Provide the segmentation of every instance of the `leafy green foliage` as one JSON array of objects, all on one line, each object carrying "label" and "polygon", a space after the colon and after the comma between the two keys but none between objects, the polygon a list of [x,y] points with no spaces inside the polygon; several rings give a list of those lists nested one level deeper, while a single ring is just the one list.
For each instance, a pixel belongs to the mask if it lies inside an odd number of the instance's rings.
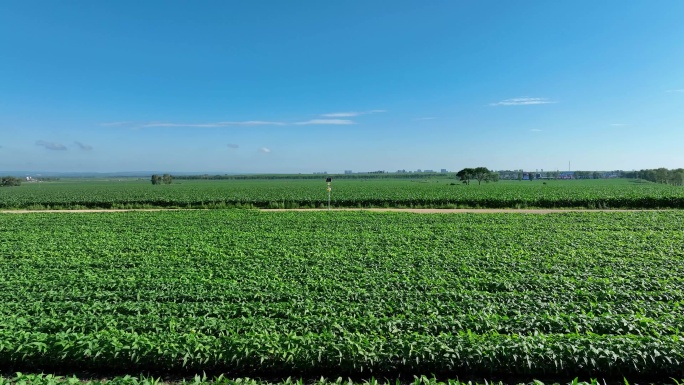
[{"label": "leafy green foliage", "polygon": [[470,179],[472,179],[473,178],[475,173],[475,169],[471,168],[465,168],[456,173],[456,175],[460,181],[467,185],[469,185]]},{"label": "leafy green foliage", "polygon": [[21,185],[21,179],[15,177],[9,176],[2,176],[4,177],[0,177],[0,187],[4,187],[19,186]]},{"label": "leafy green foliage", "polygon": [[127,373],[153,368],[163,371],[218,372],[239,376],[278,375],[283,377],[337,373],[341,376],[433,373],[449,379],[464,373],[540,376],[639,376],[683,378],[684,372],[684,247],[684,214],[678,211],[618,213],[440,215],[352,212],[265,212],[218,210],[204,211],[0,215],[0,368],[70,368]]},{"label": "leafy green foliage", "polygon": [[[534,207],[549,208],[684,208],[684,189],[677,186],[622,180],[533,181],[529,183],[506,181],[478,186],[453,184],[453,179],[416,180],[371,179],[367,180],[335,180],[333,184],[332,207],[375,207],[456,208],[460,207],[517,208]],[[154,186],[146,180],[99,182],[95,181],[35,183],[25,183],[20,188],[0,189],[0,209],[149,208],[153,207],[172,208],[327,208],[327,191],[325,181],[321,181],[301,180],[278,180],[180,181],[161,188]]]},{"label": "leafy green foliage", "polygon": [[[128,376],[111,378],[106,380],[85,380],[74,377],[68,377],[40,374],[28,374],[18,373],[12,377],[0,377],[0,385],[137,385],[164,385],[168,384],[181,385],[314,385],[398,385],[402,384],[411,385],[503,385],[503,382],[479,382],[452,380],[441,381],[433,377],[417,376],[411,381],[389,380],[372,377],[368,380],[356,381],[349,379],[338,378],[332,381],[322,377],[314,381],[294,380],[290,378],[276,382],[247,378],[230,379],[222,375],[216,378],[209,378],[197,375],[193,378],[169,382],[143,376],[137,377]],[[568,385],[598,385],[602,383],[593,378],[587,382],[574,379]],[[531,383],[537,385],[545,385],[540,381],[536,380]],[[679,381],[673,380],[672,385],[680,385]],[[625,379],[624,385],[630,385]],[[524,382],[518,385],[526,385]]]}]

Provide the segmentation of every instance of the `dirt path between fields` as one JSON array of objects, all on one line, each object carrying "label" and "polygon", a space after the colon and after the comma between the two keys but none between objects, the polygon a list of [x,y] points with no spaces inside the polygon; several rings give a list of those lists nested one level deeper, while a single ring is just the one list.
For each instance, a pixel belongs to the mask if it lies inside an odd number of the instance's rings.
[{"label": "dirt path between fields", "polygon": [[[363,211],[384,212],[405,212],[426,214],[445,213],[511,213],[534,214],[569,213],[570,212],[634,212],[657,211],[664,211],[668,210],[635,209],[631,210],[619,209],[612,210],[608,209],[412,209],[390,208],[334,208],[329,211]],[[65,209],[61,210],[6,210],[0,211],[3,214],[49,213],[94,213],[117,212],[146,212],[169,211],[194,210],[205,210],[203,209],[78,209],[74,210]],[[281,212],[285,211],[294,212],[327,211],[327,209],[261,209],[258,211],[267,212]]]}]

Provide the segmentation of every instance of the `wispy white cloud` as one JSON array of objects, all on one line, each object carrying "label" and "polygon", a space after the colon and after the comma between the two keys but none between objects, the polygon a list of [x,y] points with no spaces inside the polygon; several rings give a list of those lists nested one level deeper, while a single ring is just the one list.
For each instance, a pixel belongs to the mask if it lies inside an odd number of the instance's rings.
[{"label": "wispy white cloud", "polygon": [[540,129],[530,129],[531,132],[541,132],[544,130]]},{"label": "wispy white cloud", "polygon": [[385,110],[371,110],[367,111],[356,111],[342,112],[338,112],[323,114],[320,116],[327,117],[335,118],[338,117],[355,117],[363,115],[366,115],[378,113],[383,113],[387,111]]},{"label": "wispy white cloud", "polygon": [[[310,119],[310,120],[291,122],[258,120],[238,121],[200,122],[192,122],[184,123],[163,121],[141,122],[121,122],[101,123],[100,126],[125,127],[132,129],[155,128],[211,128],[234,127],[280,126],[303,125],[348,125],[355,124],[354,120],[346,119]],[[384,110],[372,110],[367,112],[345,112],[326,114],[322,116],[329,117],[350,117],[373,113],[384,112]]]},{"label": "wispy white cloud", "polygon": [[336,113],[331,113],[323,114],[320,116],[327,117],[354,117],[358,116],[362,114],[361,112],[338,112]]},{"label": "wispy white cloud", "polygon": [[49,150],[63,151],[68,149],[67,148],[67,147],[60,143],[54,142],[49,142],[42,140],[38,140],[35,144],[39,146],[41,146]]},{"label": "wispy white cloud", "polygon": [[266,147],[263,147],[259,149],[260,152],[265,153],[270,153],[271,151],[270,149]]},{"label": "wispy white cloud", "polygon": [[420,117],[422,118],[417,118],[413,120],[415,121],[420,121],[433,120],[437,118],[434,117]]},{"label": "wispy white cloud", "polygon": [[118,122],[106,122],[98,124],[101,126],[121,126],[133,124],[135,122],[127,121],[120,121]]},{"label": "wispy white cloud", "polygon": [[622,123],[612,123],[611,126],[616,127],[621,127],[628,126],[628,124]]},{"label": "wispy white cloud", "polygon": [[86,151],[90,151],[93,150],[93,147],[90,145],[85,144],[78,141],[73,142],[82,150]]},{"label": "wispy white cloud", "polygon": [[283,122],[271,121],[261,121],[256,120],[252,121],[229,121],[223,122],[201,123],[178,123],[156,122],[145,123],[139,126],[142,127],[147,128],[158,127],[183,127],[206,128],[224,127],[243,126],[257,126],[272,125],[281,126],[287,124]]},{"label": "wispy white cloud", "polygon": [[305,121],[294,123],[297,125],[351,125],[356,123],[352,120],[342,119],[314,119],[312,120]]},{"label": "wispy white cloud", "polygon": [[554,101],[552,101],[546,98],[525,97],[516,98],[506,99],[499,102],[489,104],[492,106],[504,106],[525,105],[533,105],[546,104],[557,103]]},{"label": "wispy white cloud", "polygon": [[676,93],[684,93],[684,89],[670,89],[672,90],[668,90],[665,92]]},{"label": "wispy white cloud", "polygon": [[230,143],[226,145],[228,146],[227,147],[232,149],[236,149],[240,147],[239,146],[238,144],[234,144]]}]

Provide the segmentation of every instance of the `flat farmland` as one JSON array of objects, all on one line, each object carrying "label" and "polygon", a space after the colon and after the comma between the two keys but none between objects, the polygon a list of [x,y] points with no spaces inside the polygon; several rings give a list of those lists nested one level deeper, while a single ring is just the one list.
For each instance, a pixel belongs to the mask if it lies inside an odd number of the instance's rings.
[{"label": "flat farmland", "polygon": [[[399,208],[580,208],[597,209],[684,208],[684,188],[680,187],[626,179],[604,180],[500,181],[502,182],[464,185],[453,179],[334,179],[332,186],[332,206],[342,208],[394,207]],[[25,183],[18,187],[0,188],[0,209],[36,209],[187,208],[321,208],[328,205],[325,180],[179,180],[170,185],[153,185],[147,180],[132,179],[101,181],[78,179],[52,182]]]},{"label": "flat farmland", "polygon": [[681,211],[547,214],[428,214],[361,212],[263,212],[248,210],[160,211],[156,212],[0,214],[0,367],[21,371],[51,370],[119,373],[222,373],[233,376],[280,378],[304,376],[410,378],[414,376],[512,378],[628,378],[666,379],[684,377],[684,215]]}]

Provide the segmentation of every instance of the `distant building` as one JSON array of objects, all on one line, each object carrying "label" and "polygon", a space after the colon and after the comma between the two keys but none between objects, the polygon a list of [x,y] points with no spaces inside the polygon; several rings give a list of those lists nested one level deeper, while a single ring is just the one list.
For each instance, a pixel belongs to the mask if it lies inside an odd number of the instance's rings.
[{"label": "distant building", "polygon": [[352,170],[344,170],[344,174],[351,174],[353,173]]},{"label": "distant building", "polygon": [[441,171],[441,173],[447,173],[448,172],[447,169],[442,168]]},{"label": "distant building", "polygon": [[429,173],[434,173],[434,171],[432,170],[425,170],[422,172]]},{"label": "distant building", "polygon": [[417,173],[421,173],[423,171],[421,169],[417,169],[416,171]]}]

